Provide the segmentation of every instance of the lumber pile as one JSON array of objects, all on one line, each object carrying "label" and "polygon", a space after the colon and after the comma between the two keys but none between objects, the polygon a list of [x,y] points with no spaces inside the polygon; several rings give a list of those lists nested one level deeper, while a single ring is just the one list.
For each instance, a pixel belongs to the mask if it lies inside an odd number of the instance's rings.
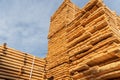
[{"label": "lumber pile", "polygon": [[[65,80],[69,78],[69,68],[68,70],[69,66],[69,57],[67,53],[67,49],[66,42],[67,44],[66,38],[67,34],[66,36],[66,26],[69,22],[73,20],[75,15],[74,16],[73,12],[76,12],[80,10],[69,1],[65,0],[67,1],[64,1],[63,3],[51,18],[50,29],[48,37],[49,41],[48,42],[48,53],[46,59],[47,62],[46,67],[46,77],[47,79],[51,79],[53,76],[55,80],[64,79],[65,79]],[[70,14],[67,14],[68,13]]]},{"label": "lumber pile", "polygon": [[[120,17],[118,16],[103,4],[102,0],[92,0],[81,9],[75,8],[74,6],[70,6],[71,4],[70,0],[65,0],[52,17],[51,20],[51,24],[49,33],[48,38],[49,39],[48,46],[48,54],[46,60],[47,61],[46,68],[46,78],[50,80],[72,80],[70,79],[77,80],[106,80],[110,79],[111,80],[116,79],[120,79],[120,28]],[[71,10],[69,6],[73,8]],[[67,4],[66,8],[65,4]]]},{"label": "lumber pile", "polygon": [[36,57],[29,54],[24,53],[13,49],[6,46],[6,44],[2,45],[4,46],[0,46],[0,80],[43,80],[45,75],[44,72],[45,74],[45,69],[44,71],[45,65],[45,60],[41,58]]},{"label": "lumber pile", "polygon": [[76,17],[74,21],[70,23],[67,27],[67,37],[68,44],[67,42],[68,51],[70,62],[70,66],[69,71],[70,75],[73,79],[74,80],[106,80],[110,79],[111,80],[116,79],[120,79],[120,31],[119,33],[120,22],[119,17],[118,17],[103,4],[102,0],[90,0],[90,2],[83,8],[81,10],[77,15],[79,18]]}]

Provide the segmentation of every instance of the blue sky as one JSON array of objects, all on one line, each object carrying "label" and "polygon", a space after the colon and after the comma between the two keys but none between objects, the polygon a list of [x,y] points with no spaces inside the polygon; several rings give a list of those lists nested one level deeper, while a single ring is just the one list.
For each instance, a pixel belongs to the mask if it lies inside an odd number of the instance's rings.
[{"label": "blue sky", "polygon": [[[47,37],[49,26],[50,16],[52,15],[62,2],[64,0],[0,0],[0,42],[1,46],[5,41],[8,45],[8,46],[24,52],[32,54],[36,56],[42,57],[46,57],[45,56],[47,52]],[[117,12],[118,15],[120,15],[120,7],[119,9],[120,0],[104,0],[105,3],[108,7]],[[81,7],[82,7],[90,0],[70,0],[78,6]]]}]

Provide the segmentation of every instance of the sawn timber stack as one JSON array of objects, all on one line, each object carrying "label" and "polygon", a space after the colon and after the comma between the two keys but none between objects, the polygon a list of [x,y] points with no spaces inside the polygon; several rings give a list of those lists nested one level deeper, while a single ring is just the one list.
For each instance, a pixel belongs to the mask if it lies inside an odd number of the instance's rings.
[{"label": "sawn timber stack", "polygon": [[[103,0],[90,0],[82,9],[78,8],[75,6],[71,6],[72,10],[69,8],[70,4],[75,5],[69,0],[65,0],[52,17],[51,20],[51,24],[49,33],[48,37],[49,41],[48,45],[47,66],[46,68],[47,72],[47,77],[49,80],[51,76],[55,80],[102,80],[106,80],[110,79],[112,80],[116,79],[120,79],[120,17],[118,16],[108,8],[105,5],[102,1]],[[68,7],[63,7],[64,5],[65,3]],[[61,77],[66,74],[67,76],[65,77]],[[64,69],[63,67],[62,65],[64,65]],[[68,10],[65,12],[63,11]]]},{"label": "sawn timber stack", "polygon": [[3,80],[44,80],[45,72],[45,60],[41,58],[36,57],[29,54],[18,51],[14,49],[10,48],[6,46],[0,46],[0,80],[2,79]]}]

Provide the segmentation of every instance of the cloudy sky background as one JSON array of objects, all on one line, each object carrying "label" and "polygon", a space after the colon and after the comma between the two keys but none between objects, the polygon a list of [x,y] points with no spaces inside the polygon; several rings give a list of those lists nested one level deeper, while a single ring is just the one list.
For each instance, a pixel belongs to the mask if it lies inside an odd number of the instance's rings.
[{"label": "cloudy sky background", "polygon": [[[49,26],[50,16],[52,15],[62,2],[64,0],[0,0],[0,42],[1,46],[5,41],[8,45],[8,46],[14,48],[18,50],[32,54],[36,56],[42,57],[46,57],[45,56],[47,52],[47,37]],[[120,0],[104,0],[105,3],[108,7],[117,12],[118,15],[120,15]],[[72,0],[72,2],[79,6],[79,7],[83,7],[89,0]]]}]

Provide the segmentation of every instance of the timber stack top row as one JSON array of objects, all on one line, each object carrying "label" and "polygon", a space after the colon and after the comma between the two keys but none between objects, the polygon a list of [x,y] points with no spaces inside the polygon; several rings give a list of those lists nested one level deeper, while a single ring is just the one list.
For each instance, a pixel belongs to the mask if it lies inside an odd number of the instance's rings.
[{"label": "timber stack top row", "polygon": [[24,53],[13,49],[6,46],[6,44],[2,45],[4,46],[0,46],[0,80],[44,80],[45,72],[45,60],[41,58],[36,57],[29,54]]},{"label": "timber stack top row", "polygon": [[64,1],[58,9],[51,18],[49,34],[48,35],[48,53],[46,57],[47,58],[41,59],[43,58],[38,58],[29,54],[24,53],[7,47],[5,43],[3,46],[0,46],[0,80],[120,80],[120,17],[116,15],[116,13],[112,11],[108,8],[105,5],[102,0],[89,0],[89,2],[82,8],[81,9],[75,5],[69,0],[64,0]]},{"label": "timber stack top row", "polygon": [[116,79],[120,80],[120,17],[118,16],[108,8],[105,5],[102,0],[91,0],[81,9],[76,6],[69,0],[65,0],[55,13],[51,18],[51,22],[50,29],[48,37],[49,41],[48,42],[48,53],[46,59],[47,62],[46,67],[46,78],[47,78],[51,80],[99,80],[108,80],[108,79],[112,80]]}]

